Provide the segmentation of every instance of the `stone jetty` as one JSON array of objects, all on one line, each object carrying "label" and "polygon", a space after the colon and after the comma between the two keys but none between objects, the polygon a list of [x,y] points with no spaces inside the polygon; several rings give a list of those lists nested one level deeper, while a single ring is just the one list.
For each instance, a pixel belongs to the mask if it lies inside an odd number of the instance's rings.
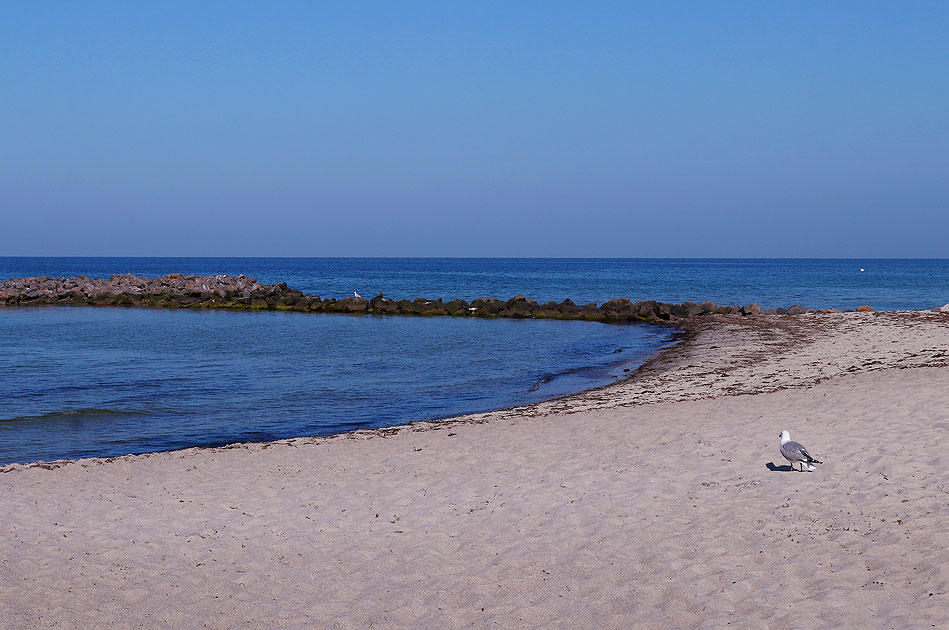
[{"label": "stone jetty", "polygon": [[[787,308],[762,310],[758,304],[721,306],[713,302],[672,304],[650,300],[635,302],[628,298],[613,299],[601,304],[576,304],[569,299],[542,304],[521,295],[510,299],[479,298],[470,302],[460,299],[391,299],[380,293],[370,299],[351,297],[340,299],[322,298],[288,287],[286,283],[266,285],[244,275],[188,276],[176,273],[154,278],[124,274],[111,276],[108,280],[82,276],[74,278],[15,278],[0,282],[0,307],[55,305],[248,310],[267,310],[327,313],[504,318],[541,318],[611,322],[630,321],[666,322],[714,314],[737,316],[755,316],[761,314],[779,314],[796,315],[813,311],[797,305]],[[837,312],[831,309],[822,312]]]}]

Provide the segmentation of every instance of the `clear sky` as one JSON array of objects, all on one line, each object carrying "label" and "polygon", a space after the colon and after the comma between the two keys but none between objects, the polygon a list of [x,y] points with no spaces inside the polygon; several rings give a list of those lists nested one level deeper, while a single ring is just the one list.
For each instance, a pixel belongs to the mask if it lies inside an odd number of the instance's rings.
[{"label": "clear sky", "polygon": [[10,2],[0,4],[0,255],[473,256],[949,257],[949,2],[931,2],[494,2]]}]

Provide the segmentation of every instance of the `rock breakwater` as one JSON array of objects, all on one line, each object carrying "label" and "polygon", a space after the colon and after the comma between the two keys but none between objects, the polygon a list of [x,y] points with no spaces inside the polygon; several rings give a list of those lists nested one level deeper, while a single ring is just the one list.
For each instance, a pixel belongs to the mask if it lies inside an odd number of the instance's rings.
[{"label": "rock breakwater", "polygon": [[369,299],[354,297],[339,299],[308,295],[283,283],[267,285],[246,276],[190,276],[174,274],[153,278],[122,274],[111,276],[108,280],[81,276],[73,278],[15,278],[0,282],[0,307],[65,305],[246,310],[261,310],[388,315],[527,318],[539,318],[602,321],[637,321],[666,322],[714,314],[738,316],[754,316],[760,314],[800,314],[814,311],[797,305],[788,308],[762,310],[758,304],[722,306],[712,302],[674,304],[648,300],[635,302],[628,298],[612,299],[598,306],[594,303],[579,305],[569,299],[542,304],[521,295],[510,299],[479,298],[472,301],[432,299],[392,300],[381,293]]}]

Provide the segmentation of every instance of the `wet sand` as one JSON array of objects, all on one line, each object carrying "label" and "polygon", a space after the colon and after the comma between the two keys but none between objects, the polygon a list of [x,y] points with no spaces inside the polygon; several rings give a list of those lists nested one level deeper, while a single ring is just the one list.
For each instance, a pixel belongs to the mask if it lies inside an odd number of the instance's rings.
[{"label": "wet sand", "polygon": [[[685,342],[645,365],[629,381],[534,406],[380,431],[118,458],[0,468],[2,627],[96,627],[539,628],[800,627],[929,628],[949,625],[949,338],[949,315],[923,312],[739,318],[712,316],[690,323]],[[813,473],[792,472],[778,452],[778,434],[783,428],[825,462]]]}]

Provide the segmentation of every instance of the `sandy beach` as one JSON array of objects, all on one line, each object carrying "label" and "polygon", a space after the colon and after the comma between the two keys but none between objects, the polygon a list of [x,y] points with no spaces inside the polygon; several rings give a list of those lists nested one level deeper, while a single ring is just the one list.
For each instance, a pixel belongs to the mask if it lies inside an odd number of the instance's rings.
[{"label": "sandy beach", "polygon": [[[0,627],[507,628],[941,628],[949,621],[949,313],[888,312],[769,317],[708,316],[688,323],[683,342],[615,385],[536,405],[393,429],[220,448],[0,468],[0,558]],[[778,452],[778,434],[785,428],[824,463],[811,473],[792,472]]]}]

